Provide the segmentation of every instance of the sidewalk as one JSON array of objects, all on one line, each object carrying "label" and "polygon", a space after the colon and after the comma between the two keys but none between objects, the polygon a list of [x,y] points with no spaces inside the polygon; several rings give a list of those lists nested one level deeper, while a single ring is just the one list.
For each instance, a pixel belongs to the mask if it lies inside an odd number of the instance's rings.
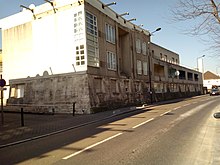
[{"label": "sidewalk", "polygon": [[0,124],[0,148],[2,148],[32,140],[37,139],[55,134],[62,132],[79,127],[93,123],[110,118],[114,116],[133,111],[137,109],[141,109],[142,107],[137,108],[135,107],[126,107],[128,108],[123,108],[115,110],[102,112],[94,114],[86,115],[77,115],[73,116],[72,114],[57,114],[53,115],[33,114],[24,114],[24,127],[21,126],[21,113],[10,113],[4,112],[4,125]]}]

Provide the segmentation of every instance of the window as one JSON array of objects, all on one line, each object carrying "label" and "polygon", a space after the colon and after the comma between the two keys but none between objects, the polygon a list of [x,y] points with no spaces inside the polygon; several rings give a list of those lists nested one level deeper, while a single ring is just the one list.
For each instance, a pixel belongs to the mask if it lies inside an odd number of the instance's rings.
[{"label": "window", "polygon": [[19,98],[25,97],[24,96],[24,91],[25,85],[23,84],[19,84],[21,85],[16,85],[16,87],[11,88],[10,95],[10,97]]},{"label": "window", "polygon": [[163,56],[161,52],[160,55],[160,59],[163,60]]},{"label": "window", "polygon": [[164,55],[164,61],[168,62],[167,61],[167,55]]},{"label": "window", "polygon": [[99,67],[99,57],[98,40],[98,35],[97,22],[97,18],[92,14],[88,12],[86,12],[86,23],[87,41],[87,47],[88,61],[88,65],[91,66]]},{"label": "window", "polygon": [[143,62],[143,73],[144,75],[148,75],[148,66],[147,62]]},{"label": "window", "polygon": [[94,82],[95,85],[94,86],[96,93],[102,93],[102,79],[97,79],[99,78],[96,79],[95,77]]},{"label": "window", "polygon": [[198,77],[199,79],[198,74],[194,74],[194,80],[197,81],[198,81]]},{"label": "window", "polygon": [[138,82],[134,82],[135,92],[141,92],[142,91],[142,87],[141,82],[137,81]]},{"label": "window", "polygon": [[79,41],[83,39],[84,39],[84,29],[83,20],[83,16],[82,11],[80,11],[74,14],[74,37],[75,41]]},{"label": "window", "polygon": [[154,83],[154,89],[155,93],[163,93],[164,91],[164,87],[162,83]]},{"label": "window", "polygon": [[143,42],[142,45],[142,52],[145,56],[147,53],[147,47],[146,42]]},{"label": "window", "polygon": [[187,76],[188,80],[191,80],[192,82],[193,78],[193,74],[189,72],[187,72]]},{"label": "window", "polygon": [[142,72],[142,64],[140,60],[137,60],[137,74],[140,74],[141,76]]},{"label": "window", "polygon": [[114,94],[119,93],[119,91],[118,82],[115,80],[111,80],[110,82],[111,88],[111,92]]},{"label": "window", "polygon": [[136,42],[136,51],[137,53],[141,53],[141,43],[140,39],[137,39]]},{"label": "window", "polygon": [[85,56],[84,49],[84,45],[79,45],[81,46],[76,46],[76,66],[83,65],[85,65]]},{"label": "window", "polygon": [[116,70],[116,54],[113,53],[108,51],[107,54],[107,63],[108,69],[115,70]]},{"label": "window", "polygon": [[105,29],[106,37],[106,41],[111,42],[111,43],[115,44],[115,28],[112,26],[108,24],[106,24]]},{"label": "window", "polygon": [[[154,50],[152,50],[152,57],[154,57]],[[149,48],[148,47],[148,49],[149,49]]]}]

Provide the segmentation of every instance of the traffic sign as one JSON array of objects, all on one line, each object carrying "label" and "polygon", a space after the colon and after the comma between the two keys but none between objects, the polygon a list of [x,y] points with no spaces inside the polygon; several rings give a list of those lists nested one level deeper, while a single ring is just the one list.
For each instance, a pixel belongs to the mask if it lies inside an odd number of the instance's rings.
[{"label": "traffic sign", "polygon": [[0,87],[4,87],[6,85],[6,81],[4,79],[0,79]]}]

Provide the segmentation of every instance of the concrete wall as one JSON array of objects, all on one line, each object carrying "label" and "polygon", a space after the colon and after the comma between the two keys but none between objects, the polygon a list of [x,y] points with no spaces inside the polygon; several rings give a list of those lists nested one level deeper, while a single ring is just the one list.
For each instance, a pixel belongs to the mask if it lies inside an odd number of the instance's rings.
[{"label": "concrete wall", "polygon": [[84,72],[74,73],[55,75],[48,75],[45,71],[44,76],[31,77],[23,79],[10,80],[10,97],[7,102],[7,106],[11,111],[11,109],[18,110],[23,106],[26,111],[37,112],[52,112],[52,109],[54,109],[56,113],[72,113],[73,109],[73,103],[75,102],[76,113],[80,114],[85,113],[90,113],[90,101],[88,81],[88,75]]}]

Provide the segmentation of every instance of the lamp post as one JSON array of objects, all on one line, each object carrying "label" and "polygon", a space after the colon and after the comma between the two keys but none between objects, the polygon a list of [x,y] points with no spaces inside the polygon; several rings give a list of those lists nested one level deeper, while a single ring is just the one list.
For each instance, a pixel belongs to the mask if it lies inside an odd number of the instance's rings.
[{"label": "lamp post", "polygon": [[[148,45],[148,64],[149,68],[148,66],[149,70],[148,68],[149,76],[149,80],[150,94],[150,99],[151,105],[153,102],[153,98],[152,83],[152,79],[151,75],[152,77],[151,66],[151,59],[152,59],[150,51],[150,46],[151,42],[149,40]],[[157,28],[156,30],[150,33],[149,32],[149,37],[150,37],[156,32],[160,31],[161,29],[162,28]]]}]

